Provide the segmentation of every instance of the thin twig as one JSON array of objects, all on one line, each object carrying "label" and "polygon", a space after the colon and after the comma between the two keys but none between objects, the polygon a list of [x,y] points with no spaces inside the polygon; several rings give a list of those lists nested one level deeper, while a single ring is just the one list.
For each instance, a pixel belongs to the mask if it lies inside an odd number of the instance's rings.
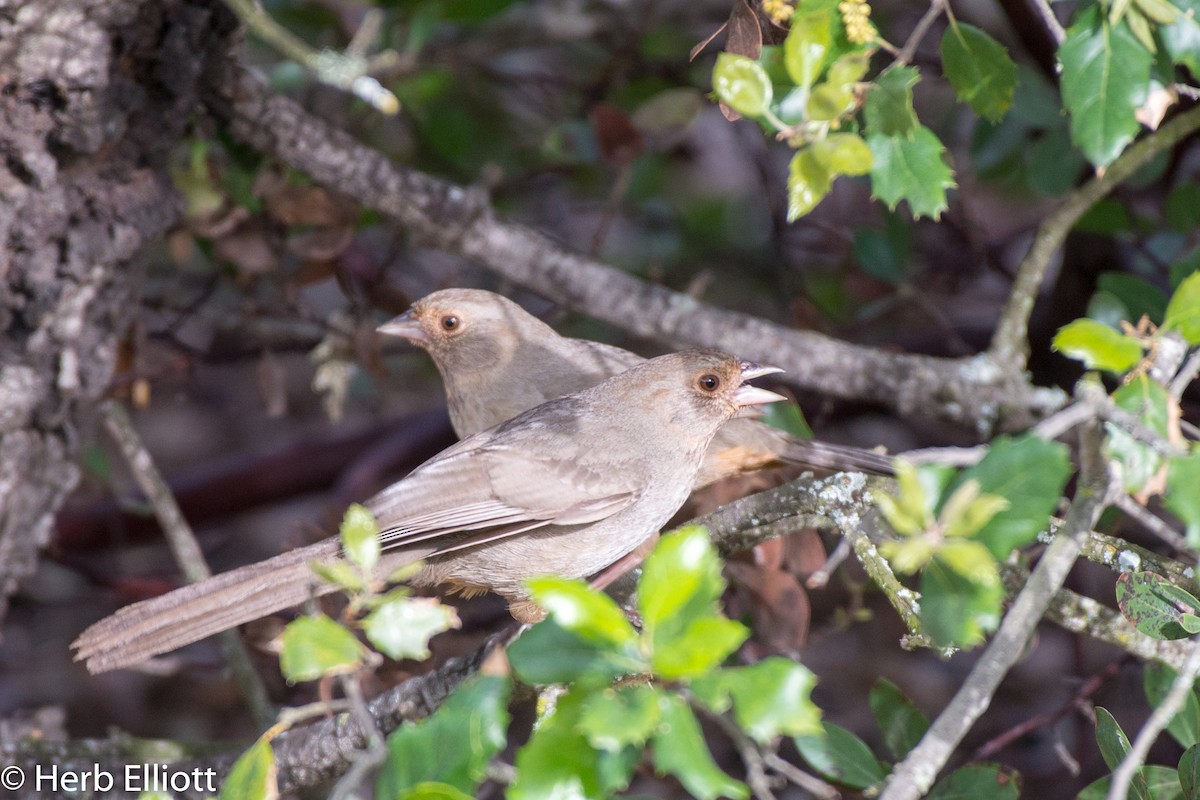
[{"label": "thin twig", "polygon": [[770,779],[766,773],[763,755],[757,744],[746,735],[738,726],[721,714],[712,712],[702,704],[692,702],[693,708],[699,710],[720,727],[736,747],[746,769],[746,780],[756,800],[777,800],[770,784]]},{"label": "thin twig", "polygon": [[1163,520],[1154,514],[1127,494],[1121,493],[1116,498],[1114,503],[1122,512],[1131,517],[1156,536],[1178,551],[1186,551],[1189,546],[1185,537],[1173,529]]},{"label": "thin twig", "polygon": [[929,7],[919,21],[907,40],[894,62],[901,65],[907,65],[912,62],[917,48],[931,26],[946,10],[946,0],[932,0]]},{"label": "thin twig", "polygon": [[357,791],[367,778],[368,774],[387,759],[388,749],[368,708],[358,681],[358,674],[342,675],[340,682],[349,704],[351,714],[365,734],[367,747],[356,754],[345,773],[338,780],[329,795],[330,800],[344,800],[356,796]]},{"label": "thin twig", "polygon": [[1200,348],[1196,348],[1183,366],[1171,381],[1169,388],[1170,393],[1174,398],[1179,399],[1187,388],[1200,372]]},{"label": "thin twig", "polygon": [[1113,773],[1106,800],[1124,800],[1127,796],[1130,783],[1135,773],[1144,761],[1154,741],[1183,707],[1200,672],[1200,647],[1191,642],[1192,651],[1183,669],[1179,671],[1168,693],[1154,710],[1135,738],[1129,751]]},{"label": "thin twig", "polygon": [[1004,617],[994,637],[958,692],[915,747],[894,769],[879,800],[916,800],[927,792],[958,744],[987,708],[999,683],[1020,657],[1029,638],[1058,591],[1075,561],[1086,537],[1105,505],[1108,487],[1108,474],[1101,450],[1100,426],[1091,423],[1081,429],[1081,480],[1064,528],[1047,548],[1038,565]]},{"label": "thin twig", "polygon": [[932,447],[906,451],[897,456],[915,464],[939,464],[958,467],[965,467],[972,466],[982,460],[989,450],[987,444],[968,447]]},{"label": "thin twig", "polygon": [[[100,404],[99,411],[110,435],[121,451],[134,479],[152,507],[177,564],[189,582],[199,582],[212,575],[193,532],[150,454],[146,449],[123,406],[110,399]],[[269,697],[236,630],[222,632],[219,639],[225,658],[256,722],[262,727],[268,727],[276,716]]]},{"label": "thin twig", "polygon": [[1054,39],[1056,45],[1061,45],[1065,37],[1065,31],[1054,12],[1048,0],[1033,0],[1033,6],[1035,11],[1042,19],[1047,29]]},{"label": "thin twig", "polygon": [[851,553],[851,548],[848,540],[843,537],[821,567],[815,571],[806,579],[805,584],[807,589],[819,589],[824,587],[832,574]]},{"label": "thin twig", "polygon": [[1087,404],[1073,403],[1033,426],[1031,433],[1042,438],[1050,440],[1056,439],[1075,427],[1093,417],[1094,411]]},{"label": "thin twig", "polygon": [[1028,321],[1052,258],[1076,223],[1092,206],[1133,174],[1158,153],[1166,151],[1200,128],[1200,105],[1178,115],[1128,148],[1104,171],[1070,194],[1054,212],[1042,222],[1035,234],[1029,250],[1019,267],[1010,298],[1004,309],[988,351],[998,363],[1010,369],[1024,370],[1028,357]]}]

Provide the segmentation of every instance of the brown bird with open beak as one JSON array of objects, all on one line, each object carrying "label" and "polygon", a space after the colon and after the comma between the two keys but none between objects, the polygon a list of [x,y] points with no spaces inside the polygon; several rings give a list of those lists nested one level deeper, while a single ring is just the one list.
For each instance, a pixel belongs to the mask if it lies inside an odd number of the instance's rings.
[{"label": "brown bird with open beak", "polygon": [[[688,351],[651,359],[590,388],[544,403],[501,424],[465,438],[366,502],[378,520],[385,552],[375,571],[382,576],[421,558],[426,562],[411,582],[416,585],[448,584],[467,591],[492,590],[504,596],[520,619],[532,616],[524,581],[541,573],[583,578],[602,571],[657,533],[688,497],[710,441],[724,423],[746,407],[784,399],[745,381],[777,370],[711,351]],[[339,559],[340,543],[333,538],[128,606],[86,630],[73,645],[92,673],[124,667],[335,589],[316,578],[311,562]]]},{"label": "brown bird with open beak", "polygon": [[[563,336],[507,298],[488,291],[471,289],[446,289],[431,294],[413,304],[410,310],[378,328],[383,333],[402,337],[429,352],[443,379],[451,421],[460,438],[495,425],[547,400],[584,389],[645,361],[638,355],[610,345]],[[753,419],[734,419],[718,432],[697,476],[696,489],[728,477],[784,463],[815,469],[863,471],[883,475],[892,475],[891,457],[871,451],[802,439]]]}]

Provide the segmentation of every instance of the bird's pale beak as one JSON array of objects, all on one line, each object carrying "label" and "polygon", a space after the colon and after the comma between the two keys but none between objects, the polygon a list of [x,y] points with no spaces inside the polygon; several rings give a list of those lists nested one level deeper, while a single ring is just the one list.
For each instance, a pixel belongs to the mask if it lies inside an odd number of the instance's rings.
[{"label": "bird's pale beak", "polygon": [[428,344],[429,338],[416,318],[413,308],[378,327],[377,332],[387,335],[398,336],[416,344]]},{"label": "bird's pale beak", "polygon": [[[745,407],[787,400],[787,398],[781,395],[762,388],[743,383],[733,394],[733,400],[739,407]],[[740,368],[742,379],[746,381],[766,375],[783,372],[781,368],[765,365],[761,365],[747,361],[741,361]]]}]

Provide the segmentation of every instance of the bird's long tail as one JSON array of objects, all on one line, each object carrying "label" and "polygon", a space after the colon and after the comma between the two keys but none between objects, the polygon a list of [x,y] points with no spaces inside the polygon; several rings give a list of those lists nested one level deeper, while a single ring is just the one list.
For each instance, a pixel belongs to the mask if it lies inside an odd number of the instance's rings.
[{"label": "bird's long tail", "polygon": [[[335,536],[315,544],[288,552],[260,562],[226,572],[157,597],[127,606],[86,629],[73,644],[76,660],[85,660],[90,673],[96,673],[130,666],[152,657],[336,590],[336,586],[320,579],[310,566],[315,561],[330,561],[338,557],[341,545]],[[376,574],[389,574],[403,565],[421,559],[427,552],[389,552],[379,563]]]},{"label": "bird's long tail", "polygon": [[785,445],[779,453],[781,460],[807,468],[836,471],[859,471],[877,475],[890,476],[894,474],[891,456],[860,448],[802,439],[789,436]]}]

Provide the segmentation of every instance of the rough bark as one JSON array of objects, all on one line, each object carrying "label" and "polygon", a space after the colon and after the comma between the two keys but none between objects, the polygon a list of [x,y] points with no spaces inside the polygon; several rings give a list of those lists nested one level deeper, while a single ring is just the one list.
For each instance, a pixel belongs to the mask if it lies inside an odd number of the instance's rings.
[{"label": "rough bark", "polygon": [[215,2],[181,0],[0,0],[0,177],[0,586],[0,619],[19,580],[35,568],[38,547],[48,538],[56,510],[79,477],[72,458],[77,447],[72,421],[76,410],[101,398],[112,377],[119,341],[130,321],[140,273],[134,259],[146,244],[159,238],[178,217],[180,205],[168,175],[169,157],[185,131],[196,105],[196,89],[210,59],[225,57],[234,27],[231,18]]}]

